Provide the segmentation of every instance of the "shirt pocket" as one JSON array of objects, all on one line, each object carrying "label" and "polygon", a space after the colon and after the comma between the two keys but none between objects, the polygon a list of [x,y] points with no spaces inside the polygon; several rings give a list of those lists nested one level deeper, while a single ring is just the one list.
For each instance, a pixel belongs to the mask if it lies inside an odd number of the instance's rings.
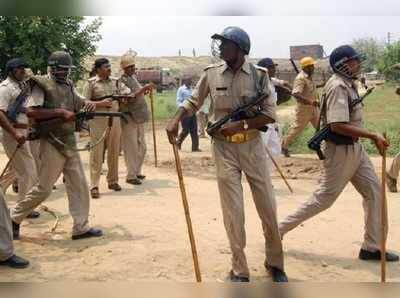
[{"label": "shirt pocket", "polygon": [[214,110],[218,111],[219,110],[225,110],[232,109],[233,105],[230,89],[222,87],[220,88],[217,87],[212,93]]}]

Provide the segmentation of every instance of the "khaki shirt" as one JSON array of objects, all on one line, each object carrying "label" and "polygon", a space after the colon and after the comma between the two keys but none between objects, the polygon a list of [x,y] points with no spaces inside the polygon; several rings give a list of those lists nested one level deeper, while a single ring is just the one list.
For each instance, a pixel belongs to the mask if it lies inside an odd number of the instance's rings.
[{"label": "khaki shirt", "polygon": [[[192,93],[192,96],[184,101],[183,106],[191,115],[200,109],[204,103],[205,99],[210,96],[210,120],[215,122],[236,108],[248,102],[252,96],[256,95],[255,79],[250,68],[250,64],[246,61],[235,74],[226,63],[217,64],[206,68]],[[271,95],[271,91],[270,82],[267,71],[263,68],[256,66],[259,80],[263,73],[264,79],[262,83],[263,89],[268,96],[261,105],[261,113],[274,120],[277,120],[276,111],[276,106]]]},{"label": "khaki shirt", "polygon": [[349,107],[352,101],[357,100],[359,97],[356,85],[352,81],[335,74],[334,74],[327,83],[324,89],[326,104],[326,118],[325,122],[328,124],[338,122],[346,122],[358,127],[363,127],[363,113],[362,104],[360,103],[351,109]]},{"label": "khaki shirt", "polygon": [[[128,103],[122,104],[120,106],[120,110],[123,112],[128,112],[132,118],[136,123],[143,123],[148,121],[149,115],[147,104],[143,95],[133,99],[129,99]],[[142,87],[135,76],[130,76],[123,74],[119,80],[126,85],[131,91],[132,95],[136,92],[140,90]]]},{"label": "khaki shirt", "polygon": [[[117,95],[122,94],[126,95],[131,93],[131,90],[124,84],[117,79],[112,77],[104,80],[96,76],[87,80],[83,93],[84,97],[88,100],[92,100],[108,95]],[[119,106],[117,101],[113,101],[113,105],[111,109],[112,111],[119,111]],[[101,110],[105,111],[110,110],[110,108],[97,108],[97,110]]]},{"label": "khaki shirt", "polygon": [[[294,80],[292,94],[298,93],[307,98],[308,99],[316,101],[318,99],[318,95],[316,86],[311,77],[303,71],[301,71]],[[297,102],[302,106],[306,106],[312,108],[312,106],[306,105],[300,102]]]},{"label": "khaki shirt", "polygon": [[[0,110],[7,112],[10,106],[14,104],[19,94],[21,93],[22,89],[26,87],[24,82],[19,82],[7,76],[7,79],[0,83]],[[19,113],[17,117],[17,122],[21,124],[28,124],[28,119],[25,113]],[[27,100],[24,105],[26,108]]]}]

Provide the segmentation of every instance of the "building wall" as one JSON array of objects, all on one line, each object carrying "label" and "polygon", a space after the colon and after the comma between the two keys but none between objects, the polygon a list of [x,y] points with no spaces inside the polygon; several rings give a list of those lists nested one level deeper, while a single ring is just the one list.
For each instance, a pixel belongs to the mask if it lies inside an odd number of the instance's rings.
[{"label": "building wall", "polygon": [[322,59],[323,57],[323,52],[324,54],[323,47],[320,45],[305,45],[301,46],[291,46],[290,49],[290,54],[291,58],[295,60],[299,60],[307,56],[313,57],[315,59]]}]

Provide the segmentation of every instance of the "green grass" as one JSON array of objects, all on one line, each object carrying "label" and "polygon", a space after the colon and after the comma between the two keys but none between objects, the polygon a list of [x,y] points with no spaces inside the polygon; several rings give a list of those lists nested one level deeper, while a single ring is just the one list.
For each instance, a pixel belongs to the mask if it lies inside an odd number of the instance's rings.
[{"label": "green grass", "polygon": [[[387,153],[392,156],[396,154],[400,151],[400,96],[395,94],[395,86],[389,83],[382,86],[377,87],[371,95],[366,98],[364,109],[364,122],[366,127],[370,130],[382,133],[386,132],[391,144]],[[299,137],[295,139],[290,148],[293,153],[311,153],[306,144],[315,131],[310,125]],[[363,139],[362,142],[368,153],[375,154],[379,154],[371,141]],[[284,123],[283,128],[284,133],[287,133],[289,125],[288,123]]]},{"label": "green grass", "polygon": [[[177,110],[178,109],[176,103],[176,91],[174,90],[167,90],[169,91],[164,91],[161,93],[154,93],[154,107],[155,119],[159,120],[162,119],[167,119],[173,117]],[[150,101],[148,96],[146,96],[146,99],[150,109]]]}]

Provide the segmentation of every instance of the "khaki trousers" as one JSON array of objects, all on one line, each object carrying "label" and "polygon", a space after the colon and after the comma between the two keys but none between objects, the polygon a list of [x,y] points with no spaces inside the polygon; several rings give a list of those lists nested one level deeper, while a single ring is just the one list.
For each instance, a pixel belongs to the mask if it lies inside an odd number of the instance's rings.
[{"label": "khaki trousers", "polygon": [[214,139],[212,143],[212,148],[217,170],[217,178],[224,223],[232,252],[232,268],[236,274],[249,276],[249,271],[246,258],[244,251],[246,244],[245,221],[242,182],[241,184],[242,173],[245,174],[251,189],[254,202],[259,216],[261,220],[264,233],[265,241],[266,264],[283,269],[284,264],[283,257],[282,245],[277,222],[275,197],[272,187],[270,175],[267,166],[265,149],[260,136],[250,141],[239,144],[234,144]]},{"label": "khaki trousers", "polygon": [[310,122],[315,129],[318,125],[319,117],[319,107],[306,106],[299,104],[297,104],[295,112],[295,118],[288,132],[283,141],[282,146],[283,149],[287,149],[291,143],[306,127]]},{"label": "khaki trousers", "polygon": [[11,222],[10,213],[4,198],[4,194],[0,189],[0,261],[6,260],[12,256],[14,250],[13,243],[12,226]]},{"label": "khaki trousers", "polygon": [[325,151],[324,169],[320,186],[318,190],[312,194],[308,201],[302,204],[297,211],[287,217],[280,223],[279,228],[282,235],[293,229],[306,220],[327,209],[334,203],[347,184],[351,182],[356,189],[363,197],[363,204],[365,224],[364,240],[361,248],[371,251],[380,250],[380,229],[381,225],[380,202],[380,186],[379,181],[372,164],[367,154],[361,144],[357,143],[353,145],[336,145],[328,142]]},{"label": "khaki trousers", "polygon": [[394,158],[392,162],[391,166],[388,172],[389,176],[394,179],[397,179],[399,175],[400,167],[400,153],[398,153]]},{"label": "khaki trousers", "polygon": [[40,142],[41,160],[41,167],[39,171],[39,183],[30,190],[24,199],[18,202],[12,212],[12,220],[17,223],[21,223],[23,219],[41,203],[50,196],[54,184],[63,172],[65,179],[65,185],[69,203],[69,210],[73,220],[73,229],[72,234],[77,235],[85,233],[89,228],[88,224],[89,208],[89,192],[86,178],[84,172],[83,166],[78,152],[75,152],[71,157],[67,157],[61,154],[55,147],[42,138]]},{"label": "khaki trousers", "polygon": [[[112,119],[112,126],[108,136],[90,151],[90,177],[91,183],[90,188],[99,187],[100,178],[103,161],[103,154],[106,145],[107,153],[107,164],[108,168],[107,179],[108,185],[113,184],[118,182],[118,165],[121,137],[121,127],[119,118],[116,117]],[[90,121],[90,139],[91,144],[96,144],[102,138],[104,133],[109,125],[109,118],[102,117],[100,118],[96,118]]]},{"label": "khaki trousers", "polygon": [[145,140],[144,123],[139,124],[135,122],[130,117],[127,123],[123,122],[121,123],[122,133],[122,147],[127,170],[127,175],[126,179],[133,179],[142,174],[142,168],[147,148]]},{"label": "khaki trousers", "polygon": [[[29,147],[29,143],[24,143],[16,152],[14,157],[10,164],[10,168],[14,173],[18,181],[18,201],[23,200],[28,192],[38,180],[38,176],[36,166]],[[3,146],[7,156],[10,160],[18,145],[15,139],[7,132],[3,130]],[[13,180],[9,179],[6,184],[3,192],[10,184],[6,185],[11,181],[11,184]],[[23,133],[26,133],[26,130],[19,130]]]}]

